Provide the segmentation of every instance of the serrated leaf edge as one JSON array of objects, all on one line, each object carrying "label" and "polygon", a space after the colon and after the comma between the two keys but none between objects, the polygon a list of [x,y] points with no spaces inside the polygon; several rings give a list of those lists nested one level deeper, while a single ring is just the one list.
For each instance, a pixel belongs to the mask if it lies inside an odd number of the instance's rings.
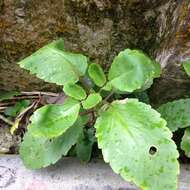
[{"label": "serrated leaf edge", "polygon": [[[142,185],[138,183],[136,179],[135,181],[135,178],[123,178],[120,173],[121,169],[117,171],[112,168],[109,160],[104,159],[104,156],[103,158],[106,164],[107,163],[108,163],[114,172],[122,177],[123,179],[128,181],[129,182],[133,183],[138,186],[142,188],[145,188],[141,186]],[[177,169],[176,174],[177,178],[176,180],[176,184],[180,183],[179,182],[178,178],[180,173],[180,166],[178,160],[177,162]],[[168,140],[173,142],[171,139],[173,135],[171,131],[170,132],[169,128],[166,127],[166,123],[164,127],[166,131],[167,130],[169,136],[170,134],[170,139],[168,136]],[[121,101],[123,101],[123,103],[127,102],[127,101],[125,98],[124,100],[118,100],[111,102],[114,103],[116,102],[121,103]],[[179,153],[178,153],[176,144],[174,143],[176,148],[175,147],[176,154],[177,152],[176,157],[177,160],[179,156]],[[146,104],[148,107],[154,110],[151,105]],[[98,144],[98,148],[102,150],[102,148],[100,144]],[[160,118],[162,118],[164,120],[161,116],[162,115],[158,112]],[[97,133],[96,132],[95,135],[97,139],[98,137]],[[137,101],[135,102],[139,102],[138,99],[134,99],[132,99]],[[177,184],[176,189],[177,190],[177,186],[178,186]],[[95,122],[98,122],[98,118],[97,121]],[[126,173],[128,173],[127,171]]]}]

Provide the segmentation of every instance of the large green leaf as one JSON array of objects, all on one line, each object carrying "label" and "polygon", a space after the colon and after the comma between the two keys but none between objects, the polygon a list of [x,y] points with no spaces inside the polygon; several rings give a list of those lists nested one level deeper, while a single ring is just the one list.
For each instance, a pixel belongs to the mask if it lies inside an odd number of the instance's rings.
[{"label": "large green leaf", "polygon": [[158,109],[158,112],[160,112],[163,118],[167,121],[167,125],[172,132],[173,130],[173,132],[179,129],[180,128],[184,128],[190,126],[190,99],[179,99],[181,100],[176,100],[172,102],[169,102],[160,106]]},{"label": "large green leaf", "polygon": [[94,82],[97,86],[101,87],[105,84],[106,80],[106,77],[101,66],[99,64],[93,63],[91,64],[90,64],[88,69],[88,73],[90,77]]},{"label": "large green leaf", "polygon": [[84,89],[79,85],[75,84],[71,84],[67,83],[69,84],[64,85],[63,92],[64,90],[65,94],[69,96],[78,100],[82,100],[86,98],[86,93]]},{"label": "large green leaf", "polygon": [[185,132],[185,133],[182,139],[181,144],[181,149],[184,150],[184,151],[187,157],[188,156],[190,159],[190,127],[186,129]]},{"label": "large green leaf", "polygon": [[94,107],[102,101],[102,98],[100,94],[98,93],[93,93],[89,95],[86,100],[82,101],[82,105],[84,109],[90,109]]},{"label": "large green leaf", "polygon": [[55,83],[59,85],[63,85],[69,83],[76,83],[79,79],[79,77],[84,75],[86,71],[87,67],[87,58],[84,56],[80,54],[70,53],[62,50],[63,42],[63,40],[57,40],[48,45],[46,45],[30,56],[19,62],[20,67],[24,68],[28,70],[33,74],[36,74],[39,78],[44,80],[45,81]]},{"label": "large green leaf", "polygon": [[187,74],[190,76],[190,60],[186,61],[183,63],[183,66]]},{"label": "large green leaf", "polygon": [[29,127],[33,135],[43,137],[51,138],[56,137],[60,135],[66,131],[69,127],[73,125],[77,118],[79,113],[80,105],[78,101],[72,99],[68,99],[63,105],[52,105],[50,104],[43,107],[34,112],[33,116],[31,118],[31,122],[32,122]]},{"label": "large green leaf", "polygon": [[108,78],[112,86],[116,89],[120,91],[128,92],[132,92],[135,90],[142,89],[144,90],[150,87],[154,78],[159,77],[160,73],[160,68],[159,64],[152,60],[147,56],[140,51],[127,49],[121,52],[120,52],[118,56],[116,56],[110,68]]},{"label": "large green leaf", "polygon": [[122,176],[125,180],[133,182],[144,190],[177,190],[177,176],[179,173],[178,154],[175,143],[171,140],[172,134],[166,126],[166,123],[164,119],[160,118],[160,114],[154,110],[148,105],[142,103],[135,99],[125,99],[127,100],[113,102],[107,110],[101,113],[100,117],[97,120],[95,125],[99,148],[102,149],[104,160],[109,163],[114,171]]},{"label": "large green leaf", "polygon": [[23,142],[21,144],[19,152],[22,160],[23,160],[24,164],[27,168],[34,169],[38,169],[43,167],[47,167],[48,165],[53,164],[59,160],[62,156],[62,155],[66,156],[71,147],[76,143],[83,130],[83,126],[79,123],[81,122],[77,122],[72,126],[60,136],[56,138],[50,139],[43,137],[34,137],[31,132],[30,130],[25,134]]}]

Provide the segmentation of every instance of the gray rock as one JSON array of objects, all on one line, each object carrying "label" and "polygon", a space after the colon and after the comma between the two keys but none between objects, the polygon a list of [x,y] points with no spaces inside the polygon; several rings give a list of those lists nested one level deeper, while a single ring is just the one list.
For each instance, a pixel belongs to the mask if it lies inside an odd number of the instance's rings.
[{"label": "gray rock", "polygon": [[18,136],[14,135],[15,136],[11,135],[10,130],[10,128],[5,126],[2,126],[0,123],[0,154],[11,152],[10,151],[11,148],[15,148],[17,149],[19,142],[20,144],[20,139],[22,139]]},{"label": "gray rock", "polygon": [[[23,190],[86,190],[137,190],[138,188],[131,184],[126,182],[113,172],[109,166],[100,160],[94,160],[90,163],[86,164],[81,164],[77,159],[73,158],[65,158],[56,164],[47,168],[35,171],[26,169],[23,165],[21,161],[18,156],[2,156],[0,159],[0,189],[5,190],[16,190],[14,189]],[[190,165],[182,165],[181,168],[181,173],[179,183],[179,190],[190,190]],[[96,181],[97,176],[100,180]]]}]

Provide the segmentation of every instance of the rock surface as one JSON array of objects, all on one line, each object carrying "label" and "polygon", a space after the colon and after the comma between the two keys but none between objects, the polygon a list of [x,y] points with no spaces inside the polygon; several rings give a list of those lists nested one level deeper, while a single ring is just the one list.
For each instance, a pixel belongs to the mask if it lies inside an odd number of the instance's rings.
[{"label": "rock surface", "polygon": [[[135,186],[122,180],[118,175],[114,174],[110,167],[101,160],[94,160],[90,163],[86,164],[81,164],[77,159],[73,158],[66,158],[59,162],[55,165],[47,168],[36,171],[31,171],[26,169],[22,164],[21,160],[16,156],[4,156],[0,158],[0,189],[5,190],[13,190],[17,189],[28,190],[87,190],[138,190]],[[190,165],[183,165],[181,168],[181,174],[179,182],[179,190],[190,190]]]},{"label": "rock surface", "polygon": [[153,52],[156,42],[156,36],[158,31],[158,27],[156,20],[158,13],[156,8],[164,3],[164,0],[155,0],[151,2],[148,0],[137,0],[90,0],[68,0],[56,1],[48,0],[44,1],[34,0],[19,0],[15,1],[9,0],[1,0],[0,25],[0,89],[13,90],[13,89],[32,90],[45,90],[47,89],[56,90],[55,86],[50,86],[31,76],[17,66],[16,62],[20,60],[54,39],[63,37],[65,41],[65,46],[67,50],[84,53],[97,62],[107,67],[118,52],[128,47],[133,48],[139,48],[144,50],[149,53]]},{"label": "rock surface", "polygon": [[160,42],[159,47],[155,50],[154,54],[157,59],[161,64],[162,68],[162,75],[154,84],[151,94],[152,99],[154,103],[159,104],[164,103],[170,100],[176,99],[188,96],[190,96],[190,79],[185,72],[181,64],[182,62],[190,59],[190,1],[183,0],[181,1],[172,1],[172,0],[159,7],[160,14],[157,20],[159,27],[158,37]]},{"label": "rock surface", "polygon": [[8,153],[11,152],[11,149],[18,149],[18,145],[20,142],[20,137],[19,137],[15,135],[13,135],[15,136],[11,135],[10,130],[10,128],[2,125],[0,123],[0,154]]}]

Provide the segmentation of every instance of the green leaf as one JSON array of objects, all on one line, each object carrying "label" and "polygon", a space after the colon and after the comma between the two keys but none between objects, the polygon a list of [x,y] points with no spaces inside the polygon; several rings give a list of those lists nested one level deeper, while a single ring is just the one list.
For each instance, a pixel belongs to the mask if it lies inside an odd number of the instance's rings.
[{"label": "green leaf", "polygon": [[183,62],[183,66],[187,74],[190,76],[190,60]]},{"label": "green leaf", "polygon": [[82,101],[82,105],[84,109],[90,109],[94,107],[102,101],[102,98],[99,93],[93,93],[89,95],[86,100]]},{"label": "green leaf", "polygon": [[154,64],[153,64],[155,68],[154,72],[155,70],[154,74],[154,78],[159,78],[161,74],[161,67],[159,63],[155,61],[154,60]]},{"label": "green leaf", "polygon": [[180,128],[184,128],[190,126],[190,99],[179,99],[181,100],[176,100],[172,102],[169,102],[160,106],[158,109],[158,112],[161,113],[162,117],[167,121],[167,127],[173,132],[179,129]]},{"label": "green leaf", "polygon": [[90,77],[97,86],[101,87],[105,84],[106,80],[106,77],[101,66],[99,64],[93,63],[91,64],[90,65],[88,71],[88,73]]},{"label": "green leaf", "polygon": [[66,131],[69,127],[73,125],[77,118],[79,113],[80,105],[78,101],[72,99],[68,99],[63,105],[52,105],[50,104],[43,107],[34,112],[34,113],[30,120],[32,122],[29,127],[31,131],[34,136],[44,137],[51,138],[59,136]]},{"label": "green leaf", "polygon": [[92,149],[94,142],[95,142],[94,131],[91,130],[93,129],[88,129],[88,131],[84,134],[85,133],[81,133],[81,136],[80,136],[76,145],[76,153],[78,158],[83,162],[87,162],[89,161],[91,157]]},{"label": "green leaf", "polygon": [[30,105],[30,101],[28,100],[23,100],[18,102],[13,106],[9,107],[5,109],[4,114],[11,117],[16,117],[22,110],[26,108]]},{"label": "green leaf", "polygon": [[65,86],[64,84],[63,92],[64,90],[65,94],[69,96],[78,100],[82,100],[86,98],[86,93],[84,89],[79,85],[75,84],[66,84]]},{"label": "green leaf", "polygon": [[102,112],[95,125],[96,131],[96,136],[98,140],[98,146],[102,149],[104,160],[109,163],[114,171],[122,176],[126,181],[132,181],[142,189],[151,190],[177,190],[177,176],[179,173],[178,154],[175,143],[172,140],[172,134],[166,126],[166,123],[164,119],[160,118],[160,114],[151,108],[150,106],[140,102],[136,99],[126,99],[121,101],[114,101],[106,111]]},{"label": "green leaf", "polygon": [[118,56],[116,56],[110,68],[108,78],[112,86],[116,89],[120,91],[127,92],[132,92],[138,89],[142,89],[144,90],[150,87],[154,78],[158,77],[160,73],[160,68],[159,64],[152,60],[147,56],[140,51],[127,49],[121,52],[120,52]]},{"label": "green leaf", "polygon": [[[80,116],[82,125],[84,125],[84,126],[89,122],[90,118],[90,117],[87,113],[86,115],[82,115]],[[80,113],[83,113],[81,111],[80,109]]]},{"label": "green leaf", "polygon": [[102,90],[109,91],[111,91],[113,88],[111,83],[109,82],[108,81],[105,85],[105,86],[102,87]]},{"label": "green leaf", "polygon": [[81,126],[80,122],[77,122],[72,126],[60,136],[56,138],[50,139],[43,137],[34,137],[31,132],[30,130],[25,134],[23,142],[21,143],[20,150],[19,152],[22,160],[23,160],[24,164],[27,168],[34,169],[38,169],[43,167],[47,167],[48,165],[53,164],[59,160],[62,156],[62,155],[66,156],[71,147],[76,143],[79,137],[82,132],[83,126]]},{"label": "green leaf", "polygon": [[0,101],[11,99],[12,97],[20,95],[20,92],[14,91],[9,91],[3,92],[5,91],[1,92],[0,90]]},{"label": "green leaf", "polygon": [[186,155],[186,156],[190,158],[190,127],[186,129],[183,137],[181,143],[181,149],[184,150],[184,151]]},{"label": "green leaf", "polygon": [[46,45],[30,56],[19,62],[20,67],[29,70],[32,74],[36,74],[39,78],[44,80],[45,81],[55,83],[59,85],[64,85],[68,83],[76,83],[79,79],[79,77],[84,75],[86,71],[87,67],[87,58],[81,54],[71,53],[62,50],[63,42],[63,40],[57,40],[48,45]]}]

